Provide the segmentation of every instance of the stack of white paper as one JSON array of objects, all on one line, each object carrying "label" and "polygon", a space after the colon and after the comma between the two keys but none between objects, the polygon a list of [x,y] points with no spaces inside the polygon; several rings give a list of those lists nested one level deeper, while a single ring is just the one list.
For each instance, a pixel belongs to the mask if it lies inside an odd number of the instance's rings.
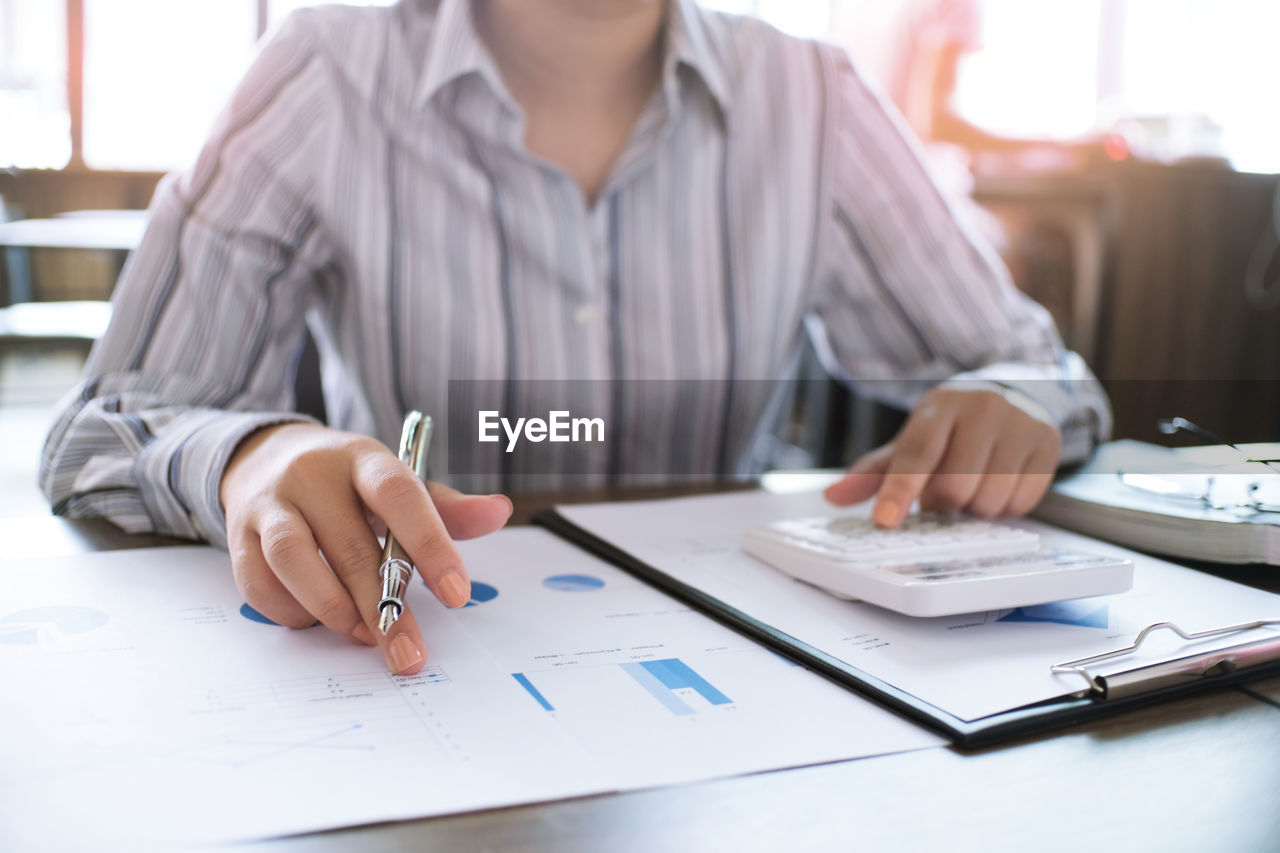
[{"label": "stack of white paper", "polygon": [[70,559],[0,563],[0,732],[0,850],[243,839],[599,793],[851,758],[934,745],[940,739],[776,656],[541,530],[521,528],[459,545],[474,579],[472,605],[449,612],[415,582],[410,598],[429,645],[429,667],[413,678],[389,677],[376,650],[355,647],[321,627],[296,632],[263,622],[237,597],[226,553],[197,547],[92,554]]}]

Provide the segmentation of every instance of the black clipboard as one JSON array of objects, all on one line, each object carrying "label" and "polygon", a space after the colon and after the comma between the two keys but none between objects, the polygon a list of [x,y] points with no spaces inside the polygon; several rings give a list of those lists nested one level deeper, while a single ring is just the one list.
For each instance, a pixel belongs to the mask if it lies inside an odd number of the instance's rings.
[{"label": "black clipboard", "polygon": [[1246,643],[1194,654],[1158,667],[1143,667],[1107,676],[1092,675],[1088,665],[1134,651],[1153,630],[1169,628],[1188,640],[1280,623],[1269,620],[1188,634],[1170,623],[1157,623],[1144,629],[1130,647],[1054,666],[1057,671],[1078,673],[1083,678],[1081,694],[1020,707],[972,721],[963,720],[796,638],[642,561],[584,529],[552,509],[535,514],[533,522],[723,624],[845,688],[858,693],[948,738],[957,747],[974,749],[1087,722],[1210,689],[1221,688],[1280,673],[1280,633],[1264,642]]}]

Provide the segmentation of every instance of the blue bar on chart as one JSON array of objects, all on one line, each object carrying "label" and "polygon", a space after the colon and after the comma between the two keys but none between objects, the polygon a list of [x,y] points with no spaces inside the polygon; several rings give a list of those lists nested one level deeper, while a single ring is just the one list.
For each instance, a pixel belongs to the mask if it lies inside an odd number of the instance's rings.
[{"label": "blue bar on chart", "polygon": [[675,715],[688,715],[697,712],[673,692],[649,670],[645,664],[635,663],[624,663],[619,666],[656,699]]},{"label": "blue bar on chart", "polygon": [[697,712],[673,691],[686,688],[692,689],[712,705],[732,704],[732,700],[708,682],[681,660],[677,658],[620,665],[632,678],[672,712],[680,716]]},{"label": "blue bar on chart", "polygon": [[547,711],[554,711],[554,708],[543,695],[530,681],[523,673],[513,673],[513,678]]},{"label": "blue bar on chart", "polygon": [[1056,602],[1043,605],[1019,607],[996,619],[1001,622],[1046,622],[1073,626],[1104,629],[1109,627],[1108,604],[1099,605],[1092,599]]},{"label": "blue bar on chart", "polygon": [[669,689],[691,688],[713,705],[731,704],[732,700],[713,686],[678,658],[645,662],[642,665]]}]

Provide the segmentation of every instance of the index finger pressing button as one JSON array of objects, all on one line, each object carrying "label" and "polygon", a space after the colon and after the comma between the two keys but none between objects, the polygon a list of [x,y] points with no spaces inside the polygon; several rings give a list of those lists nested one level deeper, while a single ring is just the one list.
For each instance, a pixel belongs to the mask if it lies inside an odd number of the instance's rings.
[{"label": "index finger pressing button", "polygon": [[904,519],[909,508],[920,496],[944,455],[950,439],[952,424],[951,418],[919,417],[913,414],[894,443],[894,453],[889,462],[888,470],[878,491],[871,519],[880,527],[894,528]]}]

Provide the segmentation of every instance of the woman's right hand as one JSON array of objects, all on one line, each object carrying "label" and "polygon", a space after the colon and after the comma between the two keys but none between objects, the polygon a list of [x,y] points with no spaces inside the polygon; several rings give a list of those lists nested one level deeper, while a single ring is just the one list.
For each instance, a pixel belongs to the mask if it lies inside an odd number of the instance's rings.
[{"label": "woman's right hand", "polygon": [[281,625],[304,629],[318,621],[356,643],[380,646],[391,672],[414,674],[425,664],[426,649],[413,613],[407,608],[385,638],[378,630],[381,546],[372,526],[380,520],[407,552],[434,595],[449,607],[461,607],[470,600],[470,580],[452,540],[482,536],[501,528],[511,515],[512,502],[503,495],[469,496],[437,483],[425,484],[383,444],[374,439],[311,424],[288,424],[264,428],[246,438],[232,455],[221,480],[220,495],[227,519],[228,543],[236,584],[249,605]]}]

